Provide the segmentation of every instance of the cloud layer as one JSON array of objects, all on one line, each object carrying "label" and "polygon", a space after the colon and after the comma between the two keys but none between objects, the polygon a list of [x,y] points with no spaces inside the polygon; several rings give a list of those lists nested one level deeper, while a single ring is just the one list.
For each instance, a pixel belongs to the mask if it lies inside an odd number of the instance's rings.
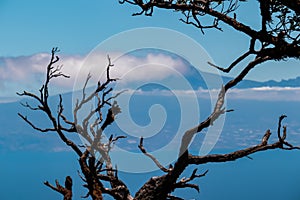
[{"label": "cloud layer", "polygon": [[[228,91],[226,97],[229,101],[231,99],[248,100],[274,101],[300,101],[300,87],[257,87],[259,88],[236,89],[235,88]],[[210,90],[200,88],[197,90],[153,90],[149,91],[137,90],[127,90],[126,93],[131,94],[153,96],[172,96],[176,95],[177,96],[192,97],[196,96],[199,98],[210,98],[214,99],[218,97],[219,90],[216,89]]]},{"label": "cloud layer", "polygon": [[[173,58],[171,56],[160,54],[151,54],[141,57],[126,55],[121,56],[117,53],[109,54],[114,65],[111,70],[111,77],[121,78],[123,83],[142,81],[158,81],[177,74],[184,73],[187,68],[181,59]],[[50,59],[50,55],[45,53],[41,53],[30,56],[12,57],[4,57],[0,58],[0,97],[9,97],[14,96],[16,91],[21,91],[25,89],[31,91],[37,91],[41,86],[45,77],[45,71]],[[60,56],[61,60],[57,65],[63,65],[62,71],[67,75],[71,75],[70,79],[59,78],[54,80],[52,84],[53,93],[60,93],[70,91],[75,87],[81,88],[83,85],[89,72],[92,74],[92,79],[90,84],[96,84],[98,80],[102,80],[106,78],[105,71],[108,64],[108,59],[106,54],[99,52],[87,56],[73,55],[72,56],[64,55]]]},{"label": "cloud layer", "polygon": [[[184,80],[183,75],[189,74],[190,67],[178,57],[159,53],[153,54],[149,53],[145,55],[121,55],[116,52],[109,55],[114,66],[111,70],[111,77],[116,77],[121,79],[119,83],[123,89],[127,87],[136,88],[131,85],[141,85],[150,82],[174,84],[182,84],[178,80]],[[0,102],[5,102],[15,100],[15,92],[24,90],[33,91],[38,91],[44,80],[46,67],[49,63],[50,55],[46,53],[41,53],[30,56],[10,57],[4,57],[0,58]],[[95,52],[87,56],[75,55],[61,55],[61,60],[57,65],[63,65],[63,72],[71,77],[70,79],[58,78],[51,83],[52,94],[62,93],[76,89],[80,89],[83,85],[89,72],[93,75],[90,85],[95,85],[99,79],[103,81],[106,77],[105,73],[108,62],[108,58],[106,54],[102,52]],[[267,100],[268,101],[300,101],[300,87],[259,87],[261,88],[239,89],[233,89],[228,92],[227,99]],[[210,98],[210,95],[216,96],[219,90],[205,90],[200,88],[196,91],[190,90],[179,90],[175,87],[170,87],[174,94],[187,96],[196,95],[201,98]],[[160,90],[145,91],[136,91],[140,95],[173,95],[169,92]],[[171,78],[175,78],[170,82],[163,82]]]}]

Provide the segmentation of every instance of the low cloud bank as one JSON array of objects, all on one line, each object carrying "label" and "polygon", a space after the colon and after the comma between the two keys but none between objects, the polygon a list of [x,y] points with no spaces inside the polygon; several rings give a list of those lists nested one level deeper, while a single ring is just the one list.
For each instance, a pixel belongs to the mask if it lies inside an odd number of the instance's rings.
[{"label": "low cloud bank", "polygon": [[[189,73],[190,67],[181,59],[173,56],[160,53],[153,54],[151,53],[142,56],[130,55],[123,55],[116,53],[110,53],[111,60],[114,65],[111,70],[111,77],[117,77],[121,79],[118,83],[121,89],[129,88],[136,83],[145,83],[150,82],[165,83],[171,83],[170,86],[181,84],[180,80],[185,80],[183,76]],[[45,71],[50,59],[50,54],[46,53],[41,53],[30,56],[10,57],[0,57],[0,103],[16,101],[16,92],[22,92],[24,89],[29,91],[36,92],[42,86],[45,76]],[[63,93],[78,89],[80,89],[83,85],[88,73],[92,73],[91,86],[95,85],[98,80],[102,80],[106,78],[105,74],[108,61],[107,54],[102,52],[95,52],[87,56],[75,55],[60,55],[61,60],[57,65],[63,65],[63,72],[71,77],[70,79],[60,78],[54,80],[51,84],[51,94]],[[231,89],[227,95],[227,99],[240,99],[255,100],[278,101],[300,101],[300,87],[258,87],[260,88],[240,89]],[[199,88],[198,90],[179,90],[175,87],[169,91],[165,90],[155,90],[145,91],[141,90],[133,91],[129,90],[128,93],[135,93],[141,95],[161,95],[168,96],[173,95],[196,96],[200,98],[214,98],[218,95],[218,90],[207,90]]]},{"label": "low cloud bank", "polygon": [[[173,76],[184,73],[187,69],[187,67],[181,59],[172,57],[164,54],[152,54],[150,53],[142,57],[141,56],[127,55],[121,55],[117,53],[110,53],[111,60],[114,65],[111,70],[111,77],[116,77],[122,79],[122,84],[131,82],[140,81],[158,81]],[[46,66],[48,65],[50,58],[50,54],[44,53],[41,53],[30,56],[10,57],[0,57],[0,97],[11,97],[15,96],[15,92],[22,90],[37,91],[43,83],[45,76]],[[71,76],[71,79],[60,78],[53,80],[51,87],[53,93],[61,93],[73,90],[74,85],[78,89],[83,86],[85,80],[86,80],[88,73],[92,73],[91,85],[96,84],[98,80],[102,80],[106,78],[105,72],[108,64],[107,54],[102,52],[97,52],[87,56],[73,55],[59,55],[61,59],[57,64],[63,66],[62,70],[64,74]]]},{"label": "low cloud bank", "polygon": [[[239,89],[232,89],[228,91],[226,98],[230,100],[230,99],[251,100],[276,101],[300,101],[300,87],[257,87],[259,88]],[[127,90],[127,94],[145,95],[152,96],[175,96],[177,95],[189,97],[193,97],[197,96],[199,98],[216,98],[219,91],[215,89],[213,90],[208,90],[199,88],[198,90],[153,90],[149,91],[137,90]]]}]

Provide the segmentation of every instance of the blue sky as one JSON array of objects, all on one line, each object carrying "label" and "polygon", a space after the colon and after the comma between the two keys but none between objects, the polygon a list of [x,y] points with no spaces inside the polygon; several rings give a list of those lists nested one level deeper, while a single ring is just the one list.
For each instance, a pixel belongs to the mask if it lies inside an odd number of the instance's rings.
[{"label": "blue sky", "polygon": [[[12,96],[8,91],[17,90],[17,85],[24,84],[13,79],[17,79],[15,73],[20,74],[27,80],[32,79],[28,74],[23,74],[23,71],[27,71],[32,75],[42,77],[40,71],[36,74],[32,67],[35,63],[29,61],[35,56],[39,58],[41,53],[49,52],[53,46],[58,46],[61,50],[61,54],[66,55],[72,58],[80,56],[83,58],[100,43],[112,36],[121,32],[136,28],[151,27],[160,27],[172,29],[183,33],[190,37],[202,45],[215,62],[216,64],[225,66],[247,49],[248,43],[248,38],[244,35],[236,32],[222,24],[223,33],[216,30],[207,30],[205,35],[202,35],[199,30],[191,26],[178,22],[181,15],[171,11],[164,11],[156,10],[153,17],[140,16],[132,17],[131,14],[140,10],[136,7],[128,5],[120,5],[117,0],[92,0],[88,1],[78,0],[73,1],[61,0],[46,1],[30,0],[25,1],[17,0],[0,0],[0,24],[1,28],[0,39],[0,70],[8,72],[0,78],[2,85],[2,96]],[[278,63],[270,62],[259,67],[249,74],[248,79],[261,81],[273,79],[276,80],[294,78],[300,75],[299,61],[291,60],[291,61]],[[259,19],[255,16],[259,12],[256,1],[251,1],[245,5],[241,5],[237,18],[255,27],[259,27]],[[68,62],[61,61],[68,69]],[[9,59],[9,63],[15,63],[15,65],[7,65],[7,59]],[[235,75],[239,70],[234,70],[231,75]],[[32,86],[26,85],[29,89]],[[42,71],[44,66],[40,66]],[[141,35],[141,40],[144,39]]]},{"label": "blue sky", "polygon": [[[204,36],[195,28],[179,22],[180,15],[170,11],[160,11],[156,10],[153,17],[138,16],[133,18],[131,14],[139,11],[138,8],[127,5],[120,5],[117,0],[53,0],[49,1],[31,0],[0,0],[0,104],[3,97],[15,97],[15,92],[25,89],[35,90],[39,88],[44,77],[45,65],[48,61],[51,48],[57,46],[61,49],[61,57],[67,73],[74,71],[74,66],[82,61],[86,55],[100,43],[112,36],[121,32],[135,28],[152,27],[160,27],[172,29],[184,33],[202,45],[215,62],[220,65],[226,65],[247,49],[248,43],[247,37],[221,24],[224,29],[223,33],[216,30],[207,30]],[[245,159],[232,165],[218,165],[219,171],[214,170],[209,165],[211,172],[202,182],[200,195],[204,195],[204,199],[219,199],[223,197],[232,197],[232,199],[241,199],[247,191],[243,190],[256,186],[255,191],[250,194],[249,199],[258,199],[267,194],[271,197],[294,199],[299,197],[296,187],[299,180],[298,159],[292,154],[284,152],[284,156],[280,157],[276,154],[271,154],[278,160],[271,162],[273,158],[268,154],[255,155],[255,162]],[[274,88],[266,91],[255,89],[249,90],[235,89],[228,95],[233,108],[238,111],[230,114],[241,120],[233,121],[226,124],[233,125],[225,136],[231,143],[233,135],[239,139],[240,143],[245,143],[242,133],[250,135],[249,140],[256,143],[252,136],[260,136],[268,128],[273,128],[276,134],[277,116],[285,112],[289,117],[288,125],[290,138],[294,139],[299,129],[297,106],[299,101],[299,89],[289,89],[282,92],[280,88]],[[24,155],[25,150],[20,154],[4,163],[6,173],[3,180],[9,179],[13,180],[5,183],[4,191],[9,192],[16,182],[10,177],[16,177],[20,183],[26,186],[16,193],[3,194],[16,199],[30,197],[37,200],[32,195],[48,196],[57,194],[43,186],[42,182],[46,180],[53,182],[55,178],[61,178],[70,172],[69,168],[74,169],[74,165],[67,165],[66,171],[61,171],[61,162],[55,162],[46,155],[39,156]],[[272,62],[263,65],[254,70],[247,78],[260,81],[272,79],[276,80],[294,78],[300,75],[299,61],[293,61],[276,63]],[[10,131],[5,132],[11,144],[23,146],[33,144],[33,148],[45,148],[39,144],[48,144],[45,139],[50,138],[49,146],[54,146],[49,135],[36,134],[18,118],[17,124],[3,123]],[[255,0],[240,7],[238,18],[258,28],[259,20],[256,16],[259,10]],[[142,63],[149,58],[171,62],[170,57],[156,56],[151,55],[145,58],[131,59],[131,63]],[[257,101],[242,101],[243,110],[235,99],[246,99],[257,100],[257,96],[262,99],[268,98],[277,102],[262,101],[263,105],[257,107]],[[10,109],[9,104],[2,104],[3,112],[2,118],[8,120],[17,118],[16,112],[6,113],[4,108]],[[21,159],[14,158],[27,158],[30,156],[33,160],[27,159],[21,171],[15,169]],[[240,180],[244,180],[245,184],[236,194],[230,194],[233,188],[241,187]],[[45,159],[48,163],[42,163],[33,168],[33,161],[41,161],[35,158]],[[277,184],[278,178],[286,182],[282,187]],[[284,165],[286,170],[279,174],[282,178],[276,174]],[[66,86],[66,82],[56,82],[57,86]],[[100,61],[105,59],[106,52],[99,56]],[[65,159],[65,154],[62,154],[61,161],[72,162]],[[207,91],[199,90],[197,94],[207,94]],[[250,123],[248,119],[254,119],[253,115],[259,119]],[[265,187],[265,179],[276,185],[269,184]],[[232,169],[231,173],[223,172],[227,168]],[[78,178],[76,168],[72,176]],[[256,167],[259,161],[263,161],[260,168]],[[265,174],[259,175],[267,171],[271,171],[271,175]],[[180,68],[177,63],[173,63],[174,68]],[[287,98],[288,91],[294,99]],[[296,102],[280,102],[282,99]],[[240,174],[232,173],[240,170]],[[45,170],[51,174],[44,174]],[[76,187],[80,187],[78,180]],[[250,111],[256,114],[249,115]],[[259,185],[255,185],[261,179]],[[232,133],[233,128],[237,131]],[[224,183],[223,179],[229,181]],[[233,71],[233,75],[238,71]],[[44,170],[44,166],[49,167]],[[23,176],[18,176],[19,172]],[[76,196],[84,195],[80,193]]]}]

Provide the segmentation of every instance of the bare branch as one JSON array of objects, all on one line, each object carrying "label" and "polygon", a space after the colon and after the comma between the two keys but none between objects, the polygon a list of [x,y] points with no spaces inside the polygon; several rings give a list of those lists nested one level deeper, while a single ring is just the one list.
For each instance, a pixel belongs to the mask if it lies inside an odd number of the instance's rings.
[{"label": "bare branch", "polygon": [[21,105],[24,106],[24,107],[34,111],[40,110],[43,111],[43,107],[41,106],[34,107],[28,103],[29,102],[23,103],[21,101]]},{"label": "bare branch", "polygon": [[34,94],[26,91],[21,92],[23,93],[17,93],[19,92],[15,93],[19,96],[24,96],[31,97],[36,100],[40,103],[43,104],[43,100]]},{"label": "bare branch", "polygon": [[[262,139],[261,143],[252,147],[251,147],[226,154],[215,154],[203,156],[197,156],[189,155],[189,164],[203,164],[211,162],[224,162],[233,161],[237,159],[249,156],[249,155],[260,151],[264,151],[272,149],[282,149],[287,150],[300,149],[300,147],[296,147],[290,144],[284,140],[286,138],[280,136],[278,140],[280,141],[270,144],[268,144],[268,140],[269,140],[271,133],[268,129]],[[286,129],[286,127],[284,131],[285,131],[284,135],[286,135]],[[279,123],[278,127],[282,125],[280,124]],[[287,147],[283,146],[286,145]]]},{"label": "bare branch", "polygon": [[195,184],[190,184],[189,182],[195,179],[195,178],[199,178],[205,176],[208,172],[208,171],[207,169],[204,173],[200,174],[195,174],[197,173],[197,169],[194,169],[191,176],[188,178],[183,178],[178,182],[173,185],[174,189],[179,188],[192,188],[198,191],[199,193],[200,191],[199,186]]},{"label": "bare branch", "polygon": [[195,127],[191,128],[192,129],[187,130],[182,138],[179,155],[180,156],[187,150],[189,145],[192,140],[193,136],[197,133],[201,132],[203,129],[208,127],[213,124],[214,121],[218,119],[220,115],[225,113],[226,111],[223,107],[225,95],[228,90],[243,80],[243,79],[249,72],[251,70],[256,66],[259,64],[264,62],[270,59],[271,58],[267,56],[263,58],[257,58],[251,62],[233,79],[226,84],[220,91],[218,96],[218,100],[216,102],[214,110],[208,118]]},{"label": "bare branch", "polygon": [[146,155],[148,157],[156,164],[158,168],[162,170],[164,172],[168,172],[171,170],[169,169],[168,169],[161,165],[157,159],[152,155],[148,153],[147,152],[143,145],[143,137],[141,137],[140,142],[138,146],[142,153]]},{"label": "bare branch", "polygon": [[[286,126],[281,127],[282,121],[286,116],[282,115],[279,119],[277,133],[278,141],[268,144],[271,133],[268,129],[262,138],[260,144],[240,150],[225,154],[215,154],[203,156],[191,155],[188,150],[190,144],[194,136],[210,126],[223,114],[232,110],[224,108],[224,103],[227,91],[242,81],[249,72],[260,64],[269,60],[282,60],[288,58],[300,58],[300,35],[298,10],[299,0],[288,2],[278,1],[260,0],[261,27],[257,30],[238,20],[236,11],[241,0],[192,0],[188,1],[182,0],[120,0],[120,4],[127,3],[140,7],[141,11],[132,15],[142,15],[151,16],[157,8],[181,12],[184,17],[181,21],[194,26],[204,33],[204,29],[213,28],[221,31],[220,22],[221,22],[250,37],[249,49],[232,62],[227,68],[220,67],[210,63],[210,65],[222,71],[227,73],[251,56],[255,58],[243,67],[238,75],[221,88],[213,111],[206,119],[184,133],[180,147],[179,155],[173,166],[168,169],[161,165],[155,157],[145,150],[142,137],[138,146],[142,153],[149,157],[165,174],[161,176],[150,178],[136,194],[135,199],[182,199],[169,194],[177,188],[191,188],[199,191],[199,186],[190,182],[195,179],[206,175],[207,171],[202,174],[196,174],[197,168],[193,171],[190,177],[179,179],[184,170],[191,164],[203,164],[211,162],[226,162],[245,157],[251,159],[250,154],[271,149],[282,149],[287,150],[300,149],[286,141],[287,135],[287,130]],[[112,100],[118,97],[123,91],[114,95],[112,93],[111,83],[118,80],[110,77],[110,70],[113,65],[109,56],[106,71],[106,79],[103,83],[99,82],[93,93],[86,94],[86,88],[91,77],[89,73],[83,87],[81,100],[77,100],[73,113],[74,122],[68,119],[63,114],[64,109],[61,95],[59,98],[58,111],[54,113],[48,104],[49,94],[49,84],[53,78],[61,77],[70,78],[61,71],[64,65],[56,65],[60,58],[56,54],[59,48],[52,48],[50,61],[47,67],[46,78],[37,95],[25,91],[17,95],[28,97],[36,100],[39,104],[35,107],[27,103],[21,105],[31,110],[41,110],[46,114],[52,124],[50,128],[43,129],[36,126],[25,116],[19,114],[19,116],[34,129],[43,132],[55,131],[63,142],[72,148],[79,157],[79,162],[82,172],[80,176],[85,183],[84,187],[88,189],[86,197],[90,196],[95,200],[103,200],[102,194],[108,194],[118,200],[133,200],[126,185],[119,179],[117,167],[114,168],[109,153],[115,142],[126,136],[110,137],[106,143],[102,141],[103,137],[102,132],[115,121],[116,115],[122,112],[117,102]],[[72,178],[68,186],[66,177],[65,188],[56,181],[56,187],[47,182],[43,183],[54,190],[63,194],[66,200],[72,199]],[[84,117],[81,125],[78,124],[77,114],[85,104],[96,99],[96,106],[91,106],[91,111]],[[86,139],[85,147],[77,145],[64,134],[68,132],[73,132],[77,133]],[[105,106],[109,107],[105,117],[101,114]],[[261,50],[255,50],[258,45]],[[102,184],[107,181],[110,185]],[[100,157],[97,161],[95,155]],[[96,115],[96,119],[91,118]]]},{"label": "bare branch", "polygon": [[34,129],[41,132],[46,133],[44,132],[56,131],[56,129],[52,128],[47,128],[43,129],[36,126],[29,120],[28,121],[27,117],[22,115],[23,114],[18,113],[19,116],[27,123]]},{"label": "bare branch", "polygon": [[239,63],[249,56],[250,54],[251,56],[251,51],[248,51],[242,55],[238,58],[227,68],[223,68],[216,65],[210,62],[207,63],[212,66],[213,67],[214,67],[223,72],[228,73]]},{"label": "bare branch", "polygon": [[283,137],[281,135],[281,124],[283,119],[287,117],[286,115],[282,115],[279,117],[278,126],[277,132],[279,141],[282,143],[286,137],[286,127],[283,129],[285,129]]},{"label": "bare branch", "polygon": [[65,187],[64,187],[59,184],[58,180],[54,181],[56,182],[56,186],[51,185],[48,181],[44,182],[44,184],[53,190],[63,195],[64,196],[64,200],[72,200],[72,178],[69,176],[67,176],[65,180]]},{"label": "bare branch", "polygon": [[121,136],[113,137],[113,135],[111,135],[109,139],[109,141],[107,145],[107,152],[108,152],[113,148],[112,145],[117,141],[120,139],[128,138],[125,136]]}]

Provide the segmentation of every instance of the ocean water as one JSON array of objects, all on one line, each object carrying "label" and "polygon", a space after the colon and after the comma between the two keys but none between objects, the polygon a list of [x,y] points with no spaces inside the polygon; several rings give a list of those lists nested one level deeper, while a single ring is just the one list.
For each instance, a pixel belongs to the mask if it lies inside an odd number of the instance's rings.
[{"label": "ocean water", "polygon": [[[234,162],[211,164],[190,167],[182,176],[188,176],[194,168],[198,168],[199,173],[209,170],[206,176],[194,181],[200,186],[200,193],[190,189],[178,189],[174,194],[186,199],[217,200],[221,199],[240,200],[261,200],[265,199],[280,200],[284,199],[291,200],[300,200],[300,151],[288,151],[272,150],[274,151],[262,152],[252,155],[253,161],[247,158],[243,158]],[[61,195],[44,186],[43,182],[47,180],[54,185],[55,178],[64,183],[65,176],[69,175],[73,177],[74,187],[74,199],[78,199],[86,194],[86,190],[82,188],[82,182],[79,177],[77,171],[79,168],[75,155],[71,152],[59,152],[55,153],[41,152],[10,152],[12,153],[0,154],[0,200],[34,200],[41,199],[45,200],[62,199]],[[137,191],[140,186],[152,176],[162,175],[160,171],[145,173],[126,173],[120,172],[119,177],[125,181],[133,194]],[[132,161],[133,164],[143,164],[136,161]]]},{"label": "ocean water", "polygon": [[[16,112],[26,113],[33,121],[37,121],[42,125],[47,125],[40,117],[27,112],[16,103],[0,104],[0,119],[1,123],[0,146],[0,200],[47,200],[62,199],[61,195],[44,186],[43,182],[48,181],[54,185],[57,178],[63,184],[66,176],[71,175],[74,181],[74,200],[79,199],[86,194],[86,190],[81,187],[83,183],[80,179],[77,172],[79,168],[77,159],[73,152],[67,152],[65,147],[55,134],[42,134],[34,131],[17,116]],[[278,200],[300,200],[300,151],[287,151],[273,150],[266,152],[262,152],[252,155],[253,160],[243,158],[234,162],[210,164],[189,167],[183,176],[189,176],[194,168],[198,168],[199,173],[210,170],[206,176],[194,181],[200,186],[200,193],[190,189],[178,189],[175,194],[185,199],[214,200],[263,200],[267,199]],[[225,126],[215,151],[225,153],[259,143],[264,132],[270,128],[273,134],[271,141],[276,139],[278,118],[282,113],[288,116],[282,124],[288,126],[288,135],[287,140],[296,145],[300,145],[300,106],[299,102],[279,101],[269,101],[231,100],[227,107],[236,111],[227,114]],[[119,177],[126,182],[133,195],[150,177],[163,174],[158,170],[153,172],[143,173],[129,173],[119,172]],[[146,125],[151,121],[147,117],[147,112],[139,108],[139,112],[133,113],[133,117],[140,125]],[[177,108],[166,98],[162,103],[168,102],[171,106],[166,109],[170,108],[171,125],[178,120],[173,108]],[[205,107],[207,103],[204,99],[201,103],[201,119],[208,114],[211,108]],[[156,144],[161,145],[159,141],[165,141],[164,134],[159,134],[160,138],[155,138],[147,144],[153,144],[154,139]],[[138,160],[130,160],[130,163],[138,166],[146,165]],[[137,149],[137,143],[124,143],[125,146]],[[203,134],[199,134],[199,138],[195,137],[201,141]],[[194,147],[195,150],[199,147],[197,142]],[[169,132],[175,132],[172,128]],[[147,149],[152,148],[147,145]]]}]

